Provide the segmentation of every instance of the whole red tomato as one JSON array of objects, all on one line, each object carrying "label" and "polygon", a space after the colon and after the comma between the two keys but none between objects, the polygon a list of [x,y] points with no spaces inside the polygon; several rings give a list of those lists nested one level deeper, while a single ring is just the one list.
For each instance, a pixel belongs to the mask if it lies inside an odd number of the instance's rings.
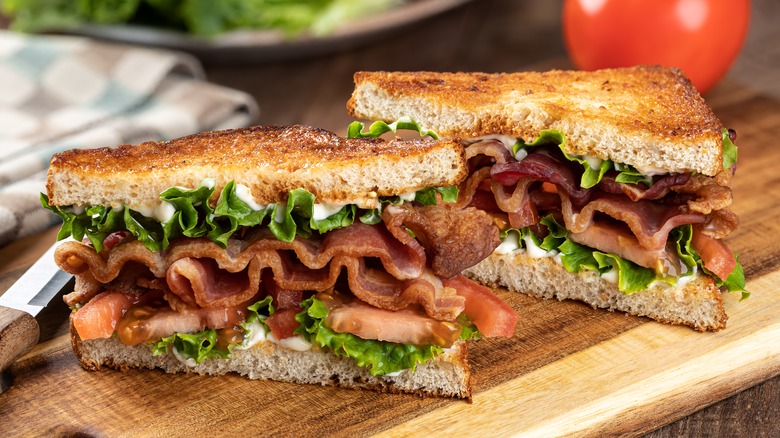
[{"label": "whole red tomato", "polygon": [[738,53],[744,39],[748,25],[750,8],[749,0],[565,0],[563,8],[563,23],[564,37],[570,57],[578,68],[585,70],[646,64],[655,64],[677,67],[683,70],[701,93],[706,92],[724,75]]}]

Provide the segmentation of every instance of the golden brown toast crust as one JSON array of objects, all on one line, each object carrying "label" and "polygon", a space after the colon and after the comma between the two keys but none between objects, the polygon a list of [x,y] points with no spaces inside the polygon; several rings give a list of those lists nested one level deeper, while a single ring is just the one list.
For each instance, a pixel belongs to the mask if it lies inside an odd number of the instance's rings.
[{"label": "golden brown toast crust", "polygon": [[446,186],[458,183],[467,173],[461,143],[454,141],[386,141],[379,139],[344,139],[328,131],[299,125],[295,126],[263,126],[197,134],[165,142],[148,142],[136,146],[124,145],[113,148],[65,151],[52,157],[47,186],[51,205],[87,204],[92,205],[135,205],[155,202],[159,193],[172,186],[197,187],[204,178],[216,178],[217,193],[231,179],[250,187],[252,195],[259,203],[271,203],[286,200],[288,191],[304,187],[322,201],[365,201],[357,204],[366,204],[380,196],[396,195],[430,186]]},{"label": "golden brown toast crust", "polygon": [[[544,129],[560,129],[566,134],[568,152],[575,154],[588,154],[642,167],[659,167],[674,164],[664,162],[666,155],[684,155],[682,165],[668,171],[696,171],[713,176],[719,171],[722,161],[722,125],[688,79],[678,69],[645,66],[623,69],[610,69],[591,72],[573,71],[526,72],[502,74],[410,72],[357,72],[354,77],[356,88],[346,107],[354,117],[376,120],[408,116],[444,136],[474,137],[493,134],[511,135],[531,141]],[[627,160],[620,160],[620,148],[637,148],[646,147],[654,150],[635,164],[630,161],[632,153],[625,153]],[[614,145],[604,144],[621,141],[630,145]],[[643,144],[632,146],[632,141]]]}]

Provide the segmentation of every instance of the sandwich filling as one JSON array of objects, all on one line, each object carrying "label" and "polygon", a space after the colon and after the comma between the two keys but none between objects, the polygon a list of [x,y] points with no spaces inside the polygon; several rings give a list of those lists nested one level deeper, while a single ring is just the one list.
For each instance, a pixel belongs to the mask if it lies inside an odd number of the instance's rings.
[{"label": "sandwich filling", "polygon": [[[502,243],[495,251],[504,254],[522,250],[532,257],[551,257],[571,272],[594,271],[626,293],[641,291],[655,284],[681,284],[700,274],[712,277],[716,284],[747,297],[742,267],[722,239],[738,226],[738,218],[728,208],[731,202],[730,181],[736,167],[735,131],[723,131],[723,169],[714,177],[691,173],[665,173],[659,169],[640,169],[591,156],[577,156],[566,153],[564,134],[549,129],[530,142],[503,135],[497,135],[465,140],[470,176],[460,186],[458,205],[475,207],[489,213],[501,231]],[[377,121],[365,132],[361,122],[353,122],[348,133],[354,137],[372,137],[388,131],[391,125]],[[401,126],[426,134],[430,133],[412,121],[404,120]]]},{"label": "sandwich filling", "polygon": [[460,272],[487,257],[500,242],[498,231],[486,213],[445,202],[457,200],[457,188],[426,189],[401,197],[382,198],[377,209],[362,209],[354,205],[323,208],[306,189],[292,190],[285,203],[259,205],[238,183],[228,182],[217,197],[213,182],[207,180],[196,188],[170,188],[160,195],[161,205],[170,205],[166,214],[145,214],[128,207],[85,206],[81,208],[50,206],[44,194],[42,204],[64,218],[60,238],[73,236],[77,241],[63,243],[55,253],[57,265],[76,276],[76,289],[64,299],[74,310],[72,321],[82,340],[116,336],[125,345],[149,344],[154,354],[172,353],[186,363],[197,364],[208,358],[228,357],[235,348],[250,348],[257,343],[271,342],[288,349],[323,349],[352,358],[376,376],[410,369],[435,357],[459,340],[485,336],[512,336],[517,320],[515,312],[487,289],[460,276]]}]

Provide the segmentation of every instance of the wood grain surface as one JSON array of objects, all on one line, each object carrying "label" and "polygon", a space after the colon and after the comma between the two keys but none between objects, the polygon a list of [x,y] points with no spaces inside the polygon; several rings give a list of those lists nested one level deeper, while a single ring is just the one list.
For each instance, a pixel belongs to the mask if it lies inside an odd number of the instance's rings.
[{"label": "wood grain surface", "polygon": [[[776,24],[780,10],[772,0],[753,1],[754,19],[748,44],[731,75],[705,97],[726,125],[737,130],[740,153],[733,208],[743,225],[727,239],[744,264],[752,298],[739,303],[737,294],[728,294],[729,327],[722,332],[701,334],[685,328],[662,325],[644,319],[594,310],[578,303],[537,300],[503,291],[498,291],[521,315],[521,324],[512,340],[486,340],[472,345],[470,355],[476,380],[474,403],[269,382],[248,381],[236,376],[214,378],[143,371],[89,373],[81,370],[70,349],[67,331],[67,307],[60,301],[37,316],[42,329],[41,342],[3,376],[12,387],[0,396],[0,436],[29,435],[159,436],[168,435],[323,435],[354,436],[438,433],[506,435],[520,433],[548,436],[567,433],[584,435],[713,436],[777,436],[780,424],[780,334],[780,301],[776,298],[780,276],[780,179],[772,164],[780,159],[776,138],[780,124],[780,82],[775,75],[780,65]],[[351,74],[357,70],[511,71],[568,67],[559,27],[560,2],[481,0],[408,29],[379,44],[331,56],[263,65],[206,67],[210,80],[252,93],[261,105],[260,124],[306,123],[343,133],[350,120],[343,109],[352,87]],[[0,247],[0,291],[4,291],[54,239],[54,230]]]}]

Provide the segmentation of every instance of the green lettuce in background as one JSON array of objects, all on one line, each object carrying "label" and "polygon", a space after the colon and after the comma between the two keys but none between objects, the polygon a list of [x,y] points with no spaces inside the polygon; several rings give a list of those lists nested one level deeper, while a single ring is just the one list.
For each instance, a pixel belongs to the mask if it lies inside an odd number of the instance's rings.
[{"label": "green lettuce in background", "polygon": [[174,0],[4,0],[1,5],[3,13],[12,18],[11,26],[14,30],[30,32],[72,28],[87,24],[109,25],[126,23],[168,28],[187,32],[202,37],[212,37],[231,30],[242,29],[277,29],[290,37],[306,32],[316,35],[326,35],[340,25],[352,20],[380,12],[401,4],[402,0]]}]

